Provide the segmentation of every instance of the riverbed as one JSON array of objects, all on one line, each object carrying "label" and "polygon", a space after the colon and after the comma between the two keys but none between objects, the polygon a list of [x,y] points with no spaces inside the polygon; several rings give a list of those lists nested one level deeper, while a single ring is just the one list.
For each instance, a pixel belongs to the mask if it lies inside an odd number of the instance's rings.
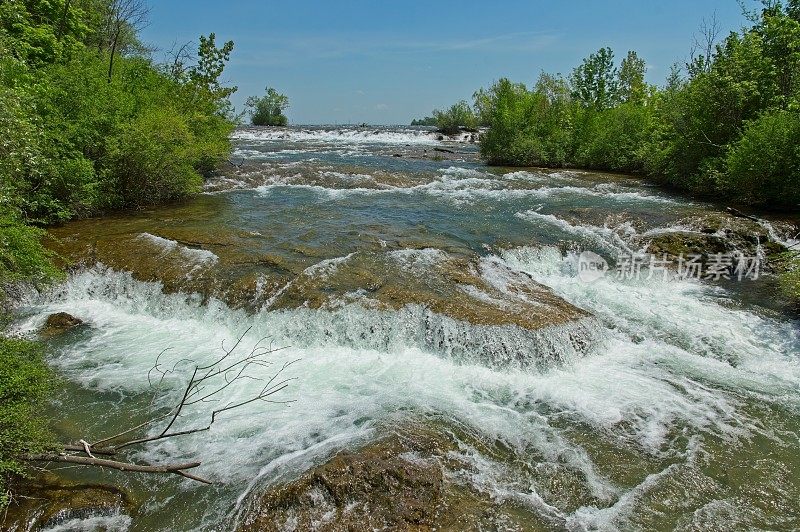
[{"label": "riverbed", "polygon": [[[165,393],[153,404],[150,371],[155,364],[208,363],[241,337],[244,352],[262,340],[279,349],[269,357],[277,366],[293,360],[283,375],[293,379],[275,403],[256,402],[221,416],[209,431],[163,441],[133,451],[127,458],[147,463],[203,461],[196,473],[216,482],[209,487],[187,479],[68,469],[69,477],[122,484],[142,503],[135,513],[103,516],[105,526],[122,530],[230,529],[236,525],[254,494],[294,479],[343,450],[355,451],[393,427],[421,424],[458,428],[462,435],[449,478],[501,506],[513,506],[520,529],[743,528],[791,529],[800,526],[800,328],[768,272],[740,279],[686,278],[643,270],[637,275],[624,275],[618,266],[658,236],[676,232],[707,234],[703,225],[710,216],[721,239],[731,218],[722,206],[682,197],[631,177],[581,171],[485,167],[469,134],[446,140],[424,128],[291,127],[237,129],[231,163],[192,200],[143,212],[73,222],[51,230],[53,248],[76,266],[62,285],[25,301],[16,329],[33,335],[51,312],[69,312],[87,325],[48,341],[50,363],[65,380],[53,410],[61,417],[56,429],[66,438],[99,438],[147,418],[180,396],[183,379],[179,370],[165,381]],[[774,241],[794,244],[791,221],[765,217],[761,225]],[[593,279],[581,274],[581,253],[589,251],[608,261],[609,270]],[[226,404],[252,396],[259,383],[242,380],[219,399]],[[201,426],[209,411],[201,405],[186,412],[181,426]]]}]

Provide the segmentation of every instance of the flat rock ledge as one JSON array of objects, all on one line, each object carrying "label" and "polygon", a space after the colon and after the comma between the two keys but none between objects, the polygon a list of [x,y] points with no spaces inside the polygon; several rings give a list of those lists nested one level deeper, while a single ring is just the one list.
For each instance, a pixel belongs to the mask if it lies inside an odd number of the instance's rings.
[{"label": "flat rock ledge", "polygon": [[414,428],[409,433],[398,433],[366,446],[355,452],[342,452],[288,484],[272,487],[250,498],[240,513],[236,528],[237,532],[314,530],[319,532],[393,530],[428,531],[501,530],[505,531],[530,530],[530,523],[523,523],[514,511],[467,487],[450,481],[445,471],[449,454],[458,448],[444,436]]}]

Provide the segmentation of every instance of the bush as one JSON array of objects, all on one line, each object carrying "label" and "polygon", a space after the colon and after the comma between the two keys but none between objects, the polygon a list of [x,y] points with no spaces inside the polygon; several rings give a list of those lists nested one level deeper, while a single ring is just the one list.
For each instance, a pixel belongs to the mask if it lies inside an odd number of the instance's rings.
[{"label": "bush", "polygon": [[438,130],[443,133],[450,135],[458,133],[462,128],[474,130],[478,125],[477,119],[471,107],[467,102],[462,100],[445,111],[435,110],[433,114],[435,119]]},{"label": "bush", "polygon": [[25,474],[25,470],[18,457],[26,453],[40,452],[46,449],[52,440],[42,413],[45,402],[52,387],[53,375],[43,361],[41,345],[27,341],[0,337],[0,509],[8,503],[9,496],[7,484],[12,476]]},{"label": "bush", "polygon": [[800,204],[800,116],[798,112],[778,110],[765,113],[755,120],[748,122],[741,138],[732,145],[725,160],[726,171],[719,176],[717,185],[724,191],[734,191],[740,201],[774,207],[797,208]]},{"label": "bush", "polygon": [[643,171],[642,147],[649,137],[652,111],[647,107],[626,103],[599,113],[590,110],[586,112],[587,116],[583,124],[583,142],[578,146],[574,161],[580,167],[635,173]]},{"label": "bush", "polygon": [[287,118],[283,113],[289,105],[288,97],[278,92],[273,88],[269,87],[266,90],[266,95],[262,97],[252,97],[248,98],[246,105],[250,113],[252,125],[259,126],[286,126],[288,122]]},{"label": "bush", "polygon": [[488,160],[489,164],[558,167],[568,163],[571,156],[572,132],[568,96],[560,91],[552,92],[543,90],[529,91],[521,84],[515,84],[506,79],[501,79],[486,93],[481,94],[482,98],[489,98],[492,102],[483,106],[482,117],[489,125],[489,130],[481,136],[481,153]]},{"label": "bush", "polygon": [[195,170],[192,162],[198,158],[193,141],[193,136],[184,118],[172,109],[167,107],[145,109],[123,128],[119,135],[110,140],[107,159],[109,179],[104,180],[103,201],[108,202],[108,207],[121,208],[140,207],[174,200],[200,189],[201,177]]},{"label": "bush", "polygon": [[53,266],[50,259],[53,255],[42,246],[41,239],[44,235],[44,231],[40,229],[26,225],[4,199],[0,195],[0,303],[2,301],[6,286],[18,282],[29,282],[37,285],[41,285],[54,278],[59,276],[59,272]]}]

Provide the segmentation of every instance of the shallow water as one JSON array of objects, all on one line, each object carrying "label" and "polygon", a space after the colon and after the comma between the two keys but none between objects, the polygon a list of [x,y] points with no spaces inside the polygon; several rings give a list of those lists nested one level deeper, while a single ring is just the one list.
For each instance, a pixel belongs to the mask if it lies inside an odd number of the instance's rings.
[{"label": "shallow water", "polygon": [[[68,438],[97,437],[141,420],[176,398],[182,381],[177,374],[167,380],[167,396],[151,406],[147,373],[157,359],[168,366],[187,358],[206,364],[246,331],[244,352],[265,336],[280,350],[274,362],[298,360],[286,373],[296,379],[280,396],[291,404],[256,404],[227,415],[208,432],[158,443],[129,456],[145,462],[203,460],[199,473],[218,482],[211,489],[186,480],[69,470],[71,476],[124,483],[144,502],[138,514],[113,521],[132,530],[225,529],[231,527],[248,492],[291,479],[341,449],[354,448],[380,435],[382,427],[422,420],[461,427],[466,434],[452,479],[530,515],[529,527],[584,529],[646,528],[727,529],[735,526],[780,529],[800,526],[800,331],[777,297],[771,278],[724,283],[670,278],[620,279],[610,274],[588,284],[577,277],[577,253],[590,249],[614,263],[619,254],[640,250],[652,234],[695,229],[695,220],[719,208],[676,196],[627,177],[583,172],[488,168],[479,163],[476,146],[467,139],[441,141],[424,128],[320,128],[236,131],[233,167],[207,184],[205,194],[187,203],[124,216],[76,222],[53,230],[59,252],[84,263],[63,286],[27,302],[17,329],[33,333],[51,312],[67,311],[90,325],[50,341],[51,362],[67,379],[57,410],[67,415],[57,428]],[[233,402],[253,395],[260,385],[244,380],[223,398]],[[184,426],[203,424],[208,414],[201,407],[185,413]],[[557,310],[568,317],[550,323],[541,319]]]}]

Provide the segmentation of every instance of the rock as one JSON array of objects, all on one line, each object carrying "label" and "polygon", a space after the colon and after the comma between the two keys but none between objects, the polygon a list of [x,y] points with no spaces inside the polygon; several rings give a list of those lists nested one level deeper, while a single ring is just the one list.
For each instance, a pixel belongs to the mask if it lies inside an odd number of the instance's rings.
[{"label": "rock", "polygon": [[66,481],[50,473],[46,473],[35,479],[20,480],[13,486],[15,497],[9,506],[2,522],[2,529],[15,532],[31,531],[51,527],[72,519],[83,519],[95,516],[106,516],[118,513],[131,514],[136,510],[136,504],[127,492],[114,486],[99,484],[85,484]]},{"label": "rock", "polygon": [[728,252],[728,247],[724,238],[713,234],[685,232],[676,231],[662,234],[653,238],[646,249],[647,253],[658,256],[665,254],[673,258],[682,257],[687,258],[691,255],[700,255],[704,261],[712,254]]},{"label": "rock", "polygon": [[347,257],[316,266],[305,271],[289,286],[275,302],[274,308],[333,308],[347,294],[366,288],[372,305],[385,310],[397,310],[407,305],[419,305],[454,319],[477,325],[501,326],[512,325],[531,330],[562,324],[590,315],[560,298],[546,287],[535,282],[526,274],[511,270],[497,263],[481,261],[476,257],[457,255],[434,249],[385,252],[356,252]]},{"label": "rock", "polygon": [[593,320],[588,312],[572,305],[526,274],[508,268],[497,262],[428,248],[423,250],[360,251],[341,258],[321,262],[307,269],[277,293],[271,301],[271,309],[322,309],[335,311],[350,302],[375,311],[391,311],[392,320],[378,320],[362,326],[361,322],[343,324],[336,320],[348,319],[333,312],[319,334],[363,348],[378,348],[402,334],[406,341],[416,342],[442,355],[461,361],[479,363],[492,367],[548,368],[585,354],[592,347],[594,336]]},{"label": "rock", "polygon": [[656,256],[667,255],[673,259],[683,256],[687,258],[691,255],[700,255],[700,263],[706,263],[712,255],[740,253],[746,257],[755,257],[761,253],[766,260],[765,267],[770,268],[769,262],[772,257],[786,251],[785,246],[774,239],[766,227],[753,218],[742,215],[737,216],[723,213],[711,213],[698,218],[683,220],[679,223],[688,230],[667,232],[654,236],[647,237],[648,244],[645,251]]},{"label": "rock", "polygon": [[501,522],[504,530],[527,530],[514,514],[468,487],[454,483],[444,474],[450,455],[459,449],[454,442],[435,432],[412,427],[354,452],[341,452],[324,464],[313,469],[294,481],[284,485],[272,487],[248,500],[239,520],[238,532],[265,531],[292,531],[315,530],[325,532],[346,530],[354,532],[381,530],[496,530]]},{"label": "rock", "polygon": [[80,319],[75,317],[65,312],[60,312],[58,313],[52,314],[48,317],[42,330],[41,334],[45,336],[54,336],[85,323]]}]

